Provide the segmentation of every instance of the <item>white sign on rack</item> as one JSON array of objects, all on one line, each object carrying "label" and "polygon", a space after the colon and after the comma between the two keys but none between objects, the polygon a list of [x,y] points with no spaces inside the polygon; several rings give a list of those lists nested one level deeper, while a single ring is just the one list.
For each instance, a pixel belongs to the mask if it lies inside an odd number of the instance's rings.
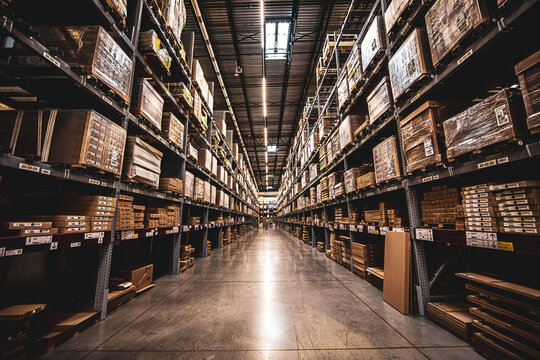
[{"label": "white sign on rack", "polygon": [[415,228],[416,238],[417,240],[432,241],[434,241],[433,236],[433,231],[434,230],[430,229],[417,228],[416,230]]},{"label": "white sign on rack", "polygon": [[35,245],[48,244],[52,242],[52,235],[48,235],[50,236],[41,236],[31,237],[27,237],[26,240],[25,244],[28,246],[31,245]]},{"label": "white sign on rack", "polygon": [[494,249],[498,249],[498,244],[497,233],[491,232],[478,232],[466,231],[466,238],[467,246]]}]

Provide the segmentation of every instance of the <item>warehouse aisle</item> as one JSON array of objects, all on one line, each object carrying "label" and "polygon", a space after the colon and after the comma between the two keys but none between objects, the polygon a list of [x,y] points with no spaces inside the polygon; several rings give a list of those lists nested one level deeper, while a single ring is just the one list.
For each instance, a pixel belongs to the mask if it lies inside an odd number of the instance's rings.
[{"label": "warehouse aisle", "polygon": [[221,251],[216,251],[206,260],[197,260],[194,267],[181,275],[161,278],[157,287],[114,312],[104,321],[92,326],[44,357],[44,359],[102,359],[131,360],[154,359],[340,359],[483,359],[465,343],[428,320],[420,317],[404,316],[383,302],[381,292],[344,268],[280,230],[258,230]]}]

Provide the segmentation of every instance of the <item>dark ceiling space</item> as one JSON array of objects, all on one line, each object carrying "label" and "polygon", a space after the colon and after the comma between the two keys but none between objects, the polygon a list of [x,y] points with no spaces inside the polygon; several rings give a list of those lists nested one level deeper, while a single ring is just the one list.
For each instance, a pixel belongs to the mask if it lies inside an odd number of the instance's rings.
[{"label": "dark ceiling space", "polygon": [[[265,0],[265,21],[281,19],[290,20],[292,32],[288,58],[276,60],[266,59],[268,128],[268,144],[273,145],[278,144],[278,155],[270,153],[268,161],[269,173],[269,185],[274,191],[278,188],[288,152],[307,96],[312,96],[316,90],[315,77],[315,69],[325,38],[325,34],[338,30],[350,4],[350,0],[328,1],[313,1]],[[266,190],[264,123],[262,103],[262,58],[259,6],[259,1],[216,0],[199,0],[198,4],[215,53],[249,158],[259,190]],[[192,31],[196,34],[194,55],[201,61],[207,80],[217,82],[216,77],[192,10],[191,0],[185,0],[188,16],[185,31]],[[215,110],[228,110],[221,92],[217,91],[215,95]],[[361,28],[361,22],[350,21],[351,27],[357,29]],[[235,76],[237,65],[243,69],[239,76]],[[229,129],[233,128],[230,117],[227,125]],[[358,11],[364,12],[367,6]]]}]

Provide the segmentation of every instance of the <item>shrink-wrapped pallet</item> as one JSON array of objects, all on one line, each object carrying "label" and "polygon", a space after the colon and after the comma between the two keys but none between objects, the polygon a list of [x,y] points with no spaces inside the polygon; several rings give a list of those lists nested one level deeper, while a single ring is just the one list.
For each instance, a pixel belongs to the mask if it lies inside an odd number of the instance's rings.
[{"label": "shrink-wrapped pallet", "polygon": [[348,194],[357,190],[357,183],[356,179],[360,176],[360,169],[357,167],[347,170],[344,174],[344,180],[345,190]]},{"label": "shrink-wrapped pallet", "polygon": [[194,187],[194,199],[200,201],[204,201],[205,183],[205,181],[199,178],[195,178]]},{"label": "shrink-wrapped pallet", "polygon": [[403,43],[389,61],[389,71],[393,97],[396,100],[412,85],[422,78],[430,73],[432,69],[432,62],[429,53],[429,46],[427,41],[426,30],[422,28],[416,28]]},{"label": "shrink-wrapped pallet", "polygon": [[175,83],[167,83],[165,84],[167,88],[171,94],[176,100],[190,109],[193,107],[194,100],[189,89],[184,82],[177,82]]},{"label": "shrink-wrapped pallet", "polygon": [[339,133],[340,149],[344,149],[350,144],[354,142],[355,134],[356,129],[362,125],[367,120],[365,115],[348,115],[339,126]]},{"label": "shrink-wrapped pallet", "polygon": [[186,170],[184,177],[184,196],[188,198],[193,198],[194,196],[194,185],[195,179],[194,175],[190,172]]},{"label": "shrink-wrapped pallet", "polygon": [[39,41],[49,48],[57,48],[63,52],[62,59],[68,63],[80,66],[89,74],[97,78],[109,87],[126,102],[129,102],[129,93],[133,63],[131,59],[105,30],[101,26],[92,25],[90,26],[55,26],[39,27],[40,36]]},{"label": "shrink-wrapped pallet", "polygon": [[181,33],[183,29],[186,22],[186,10],[184,0],[164,0],[160,2],[161,4],[161,12],[166,22],[167,26],[175,37],[177,42],[180,43],[181,41]]},{"label": "shrink-wrapped pallet", "polygon": [[383,28],[384,27],[382,17],[377,15],[372,22],[361,43],[361,62],[364,73],[371,63],[374,58],[383,53],[386,47],[386,39]]},{"label": "shrink-wrapped pallet", "polygon": [[210,197],[210,203],[215,204],[216,204],[217,193],[217,189],[216,186],[212,185],[211,184]]},{"label": "shrink-wrapped pallet", "polygon": [[143,117],[159,130],[161,130],[162,115],[164,102],[163,98],[159,94],[146,79],[138,79],[134,84],[132,100],[132,110],[134,115],[141,116]]},{"label": "shrink-wrapped pallet", "polygon": [[515,71],[518,76],[526,111],[528,127],[532,133],[536,133],[540,132],[540,50],[519,63],[515,67]]},{"label": "shrink-wrapped pallet", "polygon": [[149,30],[145,32],[142,32],[139,36],[139,41],[138,45],[139,51],[145,55],[148,62],[154,65],[163,70],[168,74],[170,73],[170,70],[172,59],[167,49],[163,45],[160,40],[157,34],[154,30]]},{"label": "shrink-wrapped pallet", "polygon": [[76,165],[80,165],[92,167],[117,175],[121,175],[126,139],[126,130],[93,110],[60,110],[57,114],[48,161]]},{"label": "shrink-wrapped pallet", "polygon": [[168,112],[163,114],[162,121],[162,130],[161,135],[166,139],[170,141],[175,144],[178,148],[183,150],[184,132],[184,124],[172,113]]},{"label": "shrink-wrapped pallet", "polygon": [[208,149],[202,148],[204,149],[199,149],[198,154],[198,161],[199,165],[200,165],[210,171],[211,171],[212,167],[212,154],[210,150]]},{"label": "shrink-wrapped pallet", "polygon": [[399,164],[397,143],[395,136],[391,136],[373,148],[373,152],[375,176],[376,183],[378,184],[382,182],[401,177],[401,172]]},{"label": "shrink-wrapped pallet", "polygon": [[393,108],[393,103],[392,92],[390,84],[390,81],[388,77],[384,77],[367,97],[367,101],[369,116],[369,121],[371,125],[378,120],[385,113]]},{"label": "shrink-wrapped pallet", "polygon": [[360,55],[360,45],[354,45],[349,56],[345,66],[347,70],[347,74],[348,82],[349,93],[353,93],[352,92],[358,82],[362,77],[362,69]]},{"label": "shrink-wrapped pallet", "polygon": [[436,65],[458,45],[461,40],[477,27],[489,19],[489,15],[486,4],[484,0],[437,0],[431,7],[426,14],[425,19],[433,64]]},{"label": "shrink-wrapped pallet", "polygon": [[162,153],[137,137],[133,136],[129,136],[127,141],[125,155],[125,164],[123,174],[125,179],[144,183],[152,186],[158,189],[161,169],[161,162],[163,155]]},{"label": "shrink-wrapped pallet", "polygon": [[346,101],[349,95],[348,82],[347,75],[346,71],[343,71],[338,82],[337,95],[338,103],[338,107],[341,108]]},{"label": "shrink-wrapped pallet", "polygon": [[384,17],[386,28],[387,33],[393,32],[393,28],[396,24],[398,20],[409,4],[412,0],[392,0],[388,6],[384,14]]},{"label": "shrink-wrapped pallet", "polygon": [[463,108],[462,104],[451,102],[428,101],[421,106],[400,122],[403,145],[407,166],[407,171],[410,172],[426,166],[445,161],[444,144],[442,126],[443,121],[456,114],[459,110]]},{"label": "shrink-wrapped pallet", "polygon": [[522,121],[524,116],[522,112],[522,100],[519,90],[503,89],[503,90],[443,122],[447,158],[451,158],[498,143],[519,138],[523,135],[523,128]]},{"label": "shrink-wrapped pallet", "polygon": [[203,195],[204,202],[205,202],[209,203],[211,199],[211,185],[208,181],[204,181],[204,197]]}]

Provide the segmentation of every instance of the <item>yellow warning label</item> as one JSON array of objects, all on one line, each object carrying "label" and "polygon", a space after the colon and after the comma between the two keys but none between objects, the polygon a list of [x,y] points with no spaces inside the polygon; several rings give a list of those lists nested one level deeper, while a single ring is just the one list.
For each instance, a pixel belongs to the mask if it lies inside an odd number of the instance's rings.
[{"label": "yellow warning label", "polygon": [[509,251],[513,252],[514,251],[513,244],[512,242],[507,242],[499,241],[498,244],[498,249],[500,250]]}]

